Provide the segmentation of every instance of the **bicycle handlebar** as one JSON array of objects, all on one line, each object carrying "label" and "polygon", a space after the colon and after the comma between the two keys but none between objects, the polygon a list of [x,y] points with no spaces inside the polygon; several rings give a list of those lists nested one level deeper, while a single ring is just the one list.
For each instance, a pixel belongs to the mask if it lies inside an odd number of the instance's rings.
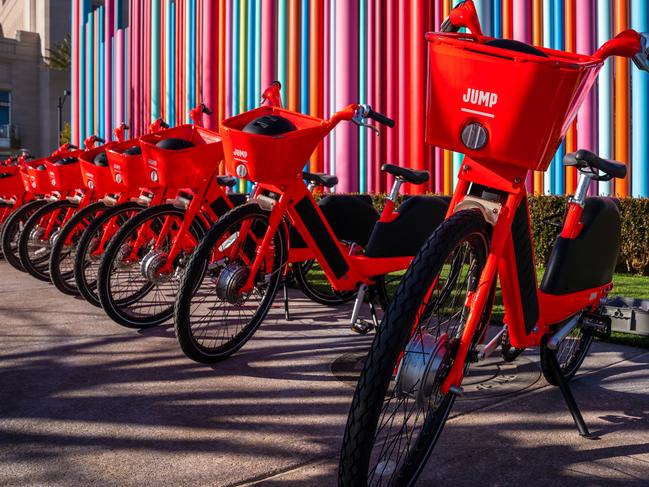
[{"label": "bicycle handlebar", "polygon": [[365,118],[369,118],[383,125],[393,128],[395,125],[395,121],[392,119],[374,110],[369,105],[365,105],[362,107],[364,112],[363,115]]}]

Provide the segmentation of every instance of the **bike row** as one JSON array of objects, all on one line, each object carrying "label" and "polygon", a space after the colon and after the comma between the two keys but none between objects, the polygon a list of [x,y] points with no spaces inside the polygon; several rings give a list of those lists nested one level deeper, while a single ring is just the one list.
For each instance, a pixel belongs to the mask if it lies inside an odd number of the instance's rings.
[{"label": "bike row", "polygon": [[[402,184],[426,184],[429,173],[386,163],[382,168],[394,182],[380,215],[365,196],[322,194],[316,188],[334,188],[336,176],[302,171],[315,149],[340,123],[354,123],[360,128],[393,127],[395,122],[366,105],[352,103],[325,120],[282,108],[279,83],[265,90],[260,107],[221,121],[218,131],[207,130],[199,123],[208,108],[201,106],[192,111],[193,124],[170,128],[158,120],[144,137],[124,141],[125,126],[119,127],[112,142],[89,138],[82,150],[66,145],[45,159],[16,161],[2,168],[2,250],[8,262],[70,295],[80,295],[125,328],[146,328],[172,321],[182,351],[196,362],[215,363],[232,355],[250,340],[266,318],[278,293],[284,289],[284,312],[289,319],[288,286],[297,286],[309,299],[330,307],[354,300],[349,325],[359,334],[377,330],[359,376],[343,439],[339,473],[339,485],[413,485],[432,453],[471,364],[484,360],[500,348],[510,361],[525,348],[540,347],[542,375],[559,388],[582,436],[590,435],[568,384],[584,361],[594,337],[608,337],[611,323],[601,310],[609,293],[620,241],[620,214],[615,198],[587,197],[590,182],[626,177],[626,166],[583,149],[565,156],[564,164],[579,170],[579,184],[557,224],[561,230],[540,285],[537,281],[525,180],[530,170],[545,171],[607,57],[631,57],[639,68],[649,73],[649,35],[625,30],[591,55],[574,54],[483,35],[473,2],[466,0],[453,9],[439,32],[426,34],[429,72],[426,114],[426,143],[465,154],[452,198],[412,195],[396,205]],[[504,326],[487,339],[497,286],[501,291],[505,311]],[[237,177],[250,182],[248,194],[232,193]]]}]

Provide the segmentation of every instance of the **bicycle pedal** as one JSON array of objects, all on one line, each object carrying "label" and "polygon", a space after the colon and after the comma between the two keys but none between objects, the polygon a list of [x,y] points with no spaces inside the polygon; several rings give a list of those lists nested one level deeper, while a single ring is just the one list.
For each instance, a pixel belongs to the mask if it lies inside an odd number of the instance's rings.
[{"label": "bicycle pedal", "polygon": [[362,335],[366,335],[375,328],[373,323],[362,319],[358,319],[355,323],[351,325],[351,329],[355,332]]},{"label": "bicycle pedal", "polygon": [[591,334],[597,338],[606,339],[610,337],[611,333],[612,321],[610,317],[594,313],[583,313],[580,322],[581,329],[587,330]]}]

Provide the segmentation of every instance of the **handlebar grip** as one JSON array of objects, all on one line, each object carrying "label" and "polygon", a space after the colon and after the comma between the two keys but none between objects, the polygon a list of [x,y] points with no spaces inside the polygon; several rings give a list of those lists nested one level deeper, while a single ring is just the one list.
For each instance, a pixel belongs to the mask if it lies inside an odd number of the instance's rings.
[{"label": "handlebar grip", "polygon": [[160,126],[165,129],[166,129],[170,128],[169,124],[163,120],[161,120]]},{"label": "handlebar grip", "polygon": [[392,119],[380,113],[375,111],[370,107],[367,112],[367,117],[372,119],[380,124],[385,125],[391,128],[395,127],[395,121]]},{"label": "handlebar grip", "polygon": [[455,26],[450,20],[451,19],[447,17],[443,22],[439,30],[443,33],[455,33],[459,32],[460,28],[460,27]]},{"label": "handlebar grip", "polygon": [[208,116],[212,114],[212,111],[204,104],[202,104],[202,112]]},{"label": "handlebar grip", "polygon": [[69,144],[68,147],[70,149],[74,150],[78,149],[78,146],[77,146],[73,144]]},{"label": "handlebar grip", "polygon": [[105,143],[105,139],[104,139],[100,137],[95,137],[95,142],[97,142],[101,144]]}]

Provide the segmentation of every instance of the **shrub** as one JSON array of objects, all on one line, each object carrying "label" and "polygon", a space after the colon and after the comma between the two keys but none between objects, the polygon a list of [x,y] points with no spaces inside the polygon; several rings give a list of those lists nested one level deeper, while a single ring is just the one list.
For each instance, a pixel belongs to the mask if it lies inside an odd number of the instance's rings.
[{"label": "shrub", "polygon": [[[618,261],[617,271],[649,275],[649,198],[626,198],[620,200],[620,209],[622,225],[622,231],[621,246]],[[530,196],[529,200],[532,234],[534,242],[536,263],[540,266],[545,266],[550,256],[555,240],[560,232],[559,228],[543,223],[543,220],[564,212],[568,198],[564,196]],[[376,208],[381,211],[385,203],[386,194],[372,194],[372,199]]]}]

